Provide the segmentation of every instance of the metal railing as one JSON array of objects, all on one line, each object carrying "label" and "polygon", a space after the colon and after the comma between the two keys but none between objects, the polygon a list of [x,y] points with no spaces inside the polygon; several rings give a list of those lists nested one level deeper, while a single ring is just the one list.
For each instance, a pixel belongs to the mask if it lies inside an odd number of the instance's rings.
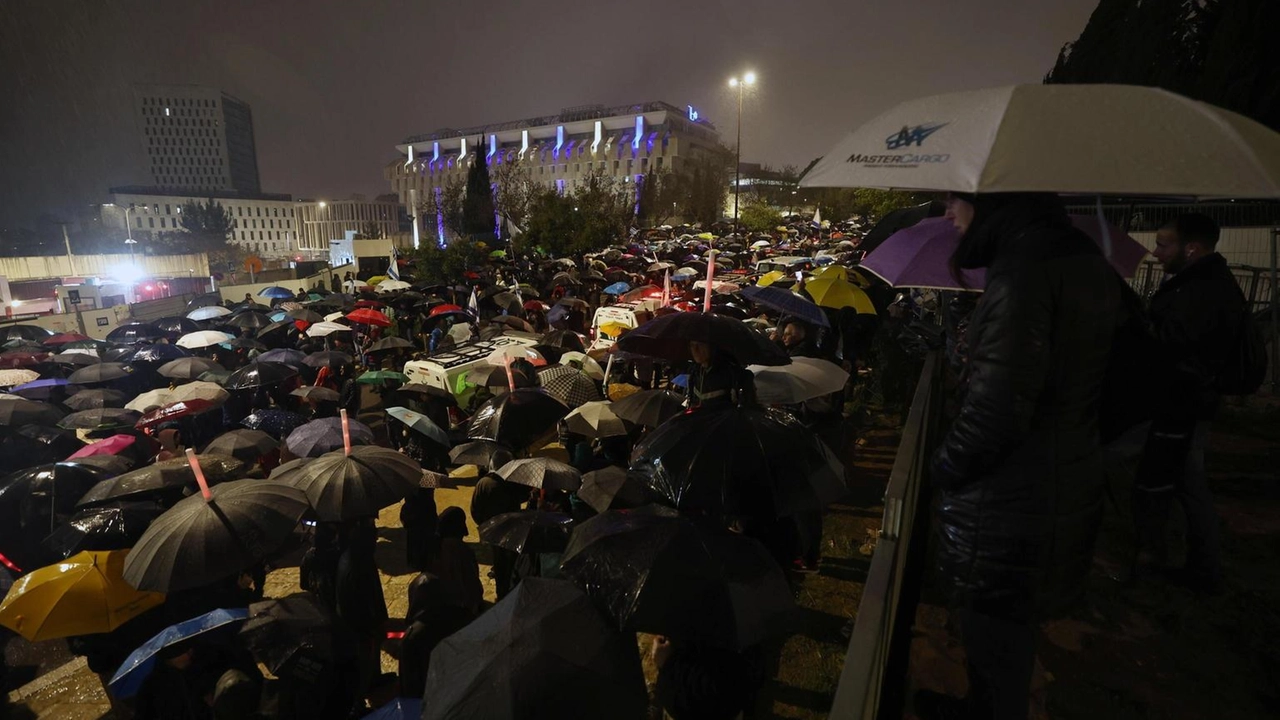
[{"label": "metal railing", "polygon": [[881,534],[875,548],[830,715],[841,720],[901,719],[905,701],[910,634],[924,574],[928,540],[928,492],[926,481],[929,459],[941,428],[942,393],[940,389],[943,363],[939,353],[933,351],[926,357],[902,433],[885,495]]},{"label": "metal railing", "polygon": [[[1239,284],[1252,311],[1256,312],[1269,306],[1272,297],[1270,268],[1258,267],[1246,265],[1228,265]],[[1150,298],[1164,279],[1165,275],[1158,262],[1148,259],[1140,265],[1130,283],[1131,287],[1143,298]]]}]

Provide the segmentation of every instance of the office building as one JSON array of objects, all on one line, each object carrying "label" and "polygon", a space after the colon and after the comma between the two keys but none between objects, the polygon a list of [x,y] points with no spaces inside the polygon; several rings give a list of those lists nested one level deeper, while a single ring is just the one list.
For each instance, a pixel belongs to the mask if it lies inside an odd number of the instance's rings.
[{"label": "office building", "polygon": [[395,238],[399,231],[400,206],[397,202],[385,200],[367,200],[364,196],[357,195],[345,200],[308,200],[296,202],[298,239],[297,249],[309,257],[329,255],[331,242],[347,238],[349,232],[358,235],[385,238]]},{"label": "office building", "polygon": [[217,89],[191,85],[139,85],[134,87],[136,118],[139,130],[143,156],[150,178],[150,185],[168,192],[186,192],[233,191],[250,194],[261,193],[251,109],[248,104]]},{"label": "office building", "polygon": [[172,192],[158,188],[131,186],[110,189],[110,199],[102,209],[103,225],[124,228],[127,217],[130,236],[141,244],[158,233],[182,232],[182,205],[189,203],[204,203],[211,199],[229,212],[233,222],[233,229],[229,240],[265,260],[296,259],[299,236],[298,205],[289,194],[254,194],[219,191],[192,193]]}]

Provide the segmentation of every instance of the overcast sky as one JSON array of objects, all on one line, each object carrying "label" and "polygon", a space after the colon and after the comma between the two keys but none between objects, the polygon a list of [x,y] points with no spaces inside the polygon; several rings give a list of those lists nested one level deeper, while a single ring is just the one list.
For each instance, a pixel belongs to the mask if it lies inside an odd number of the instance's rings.
[{"label": "overcast sky", "polygon": [[399,142],[411,134],[554,113],[564,107],[596,103],[611,105],[656,100],[697,107],[732,143],[736,108],[726,79],[747,68],[760,78],[744,112],[743,160],[802,167],[862,121],[905,99],[944,91],[1040,81],[1064,43],[1079,36],[1097,0],[659,0],[639,1],[383,0],[6,0],[0,8],[0,226],[102,199],[108,186],[147,182],[131,106],[133,82],[215,86],[252,104],[263,190],[321,199],[389,192],[381,171]]}]

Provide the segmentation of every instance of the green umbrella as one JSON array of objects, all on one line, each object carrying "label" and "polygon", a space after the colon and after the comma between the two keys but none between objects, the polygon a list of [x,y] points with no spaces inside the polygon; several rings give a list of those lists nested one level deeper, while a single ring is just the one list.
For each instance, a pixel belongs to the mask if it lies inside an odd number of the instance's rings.
[{"label": "green umbrella", "polygon": [[372,370],[364,373],[355,380],[359,383],[380,385],[390,381],[404,383],[408,381],[407,376],[399,372],[388,370]]}]

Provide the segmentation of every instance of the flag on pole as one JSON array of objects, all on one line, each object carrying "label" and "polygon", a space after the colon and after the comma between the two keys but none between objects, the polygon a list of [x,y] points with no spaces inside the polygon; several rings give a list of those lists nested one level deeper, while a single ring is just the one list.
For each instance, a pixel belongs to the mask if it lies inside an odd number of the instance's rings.
[{"label": "flag on pole", "polygon": [[815,209],[815,212],[813,217],[812,222],[815,226],[820,226],[822,222],[820,207]]},{"label": "flag on pole", "polygon": [[479,316],[479,312],[478,299],[475,288],[473,288],[467,303],[467,310],[473,315],[477,317]]},{"label": "flag on pole", "polygon": [[664,278],[662,301],[663,307],[670,305],[671,299],[670,269],[668,268],[665,273]]},{"label": "flag on pole", "polygon": [[389,266],[386,275],[393,280],[400,281],[400,275],[398,270],[397,253],[394,247],[391,250]]}]

